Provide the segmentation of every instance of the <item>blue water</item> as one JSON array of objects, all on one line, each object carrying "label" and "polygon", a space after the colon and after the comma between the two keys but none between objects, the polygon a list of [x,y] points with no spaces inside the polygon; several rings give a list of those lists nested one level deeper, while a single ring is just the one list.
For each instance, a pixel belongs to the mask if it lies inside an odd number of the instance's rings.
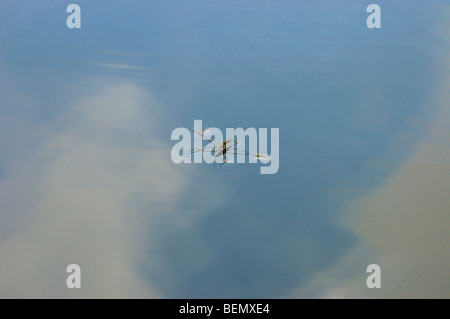
[{"label": "blue water", "polygon": [[[27,3],[2,2],[0,14],[1,129],[0,178],[4,180],[13,173],[11,166],[39,145],[45,137],[32,132],[54,122],[64,113],[65,102],[95,89],[87,79],[95,78],[99,85],[112,79],[136,83],[156,96],[163,108],[156,136],[171,145],[170,134],[175,127],[192,128],[194,119],[202,119],[204,124],[221,128],[274,127],[280,129],[280,169],[276,175],[260,175],[257,165],[237,165],[220,168],[204,164],[201,169],[217,178],[225,190],[226,200],[210,214],[204,214],[189,227],[175,230],[164,227],[170,220],[159,220],[160,231],[143,236],[159,266],[142,262],[134,266],[145,281],[169,297],[213,298],[232,297],[272,298],[285,295],[293,288],[300,287],[318,271],[325,269],[356,244],[357,238],[339,225],[338,220],[346,203],[382,181],[408,154],[408,148],[390,150],[392,139],[398,132],[407,132],[407,143],[416,141],[422,134],[422,126],[411,124],[410,118],[426,119],[425,103],[439,70],[436,54],[441,44],[433,34],[444,2],[377,1],[382,9],[382,28],[370,30],[365,24],[368,1],[77,1],[82,9],[82,29],[70,30],[65,27],[66,2],[34,1]],[[178,197],[173,209],[183,211],[195,208],[201,198],[194,189],[185,189]],[[184,258],[205,247],[216,257],[202,267],[185,267]],[[15,121],[23,124],[21,132],[3,124]],[[100,65],[133,65],[136,69],[106,68]]]}]

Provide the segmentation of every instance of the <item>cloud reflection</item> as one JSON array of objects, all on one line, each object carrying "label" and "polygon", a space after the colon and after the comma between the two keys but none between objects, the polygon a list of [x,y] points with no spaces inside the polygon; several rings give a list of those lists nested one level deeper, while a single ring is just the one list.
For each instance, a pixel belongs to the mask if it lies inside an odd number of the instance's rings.
[{"label": "cloud reflection", "polygon": [[[78,98],[59,119],[57,132],[48,137],[36,151],[25,159],[19,171],[0,183],[0,209],[2,216],[0,251],[0,297],[102,297],[161,297],[160,293],[141,277],[137,269],[137,260],[145,259],[147,263],[155,263],[143,238],[157,220],[170,219],[173,228],[188,226],[195,214],[183,215],[183,211],[174,209],[176,198],[189,183],[188,178],[189,170],[180,170],[170,160],[170,145],[156,137],[155,130],[158,106],[151,94],[134,83],[120,82],[106,83],[101,79],[95,92]],[[82,288],[69,290],[66,286],[66,266],[73,263],[79,264],[82,272]],[[215,192],[210,189],[213,198]],[[142,257],[143,252],[149,255]]]}]

